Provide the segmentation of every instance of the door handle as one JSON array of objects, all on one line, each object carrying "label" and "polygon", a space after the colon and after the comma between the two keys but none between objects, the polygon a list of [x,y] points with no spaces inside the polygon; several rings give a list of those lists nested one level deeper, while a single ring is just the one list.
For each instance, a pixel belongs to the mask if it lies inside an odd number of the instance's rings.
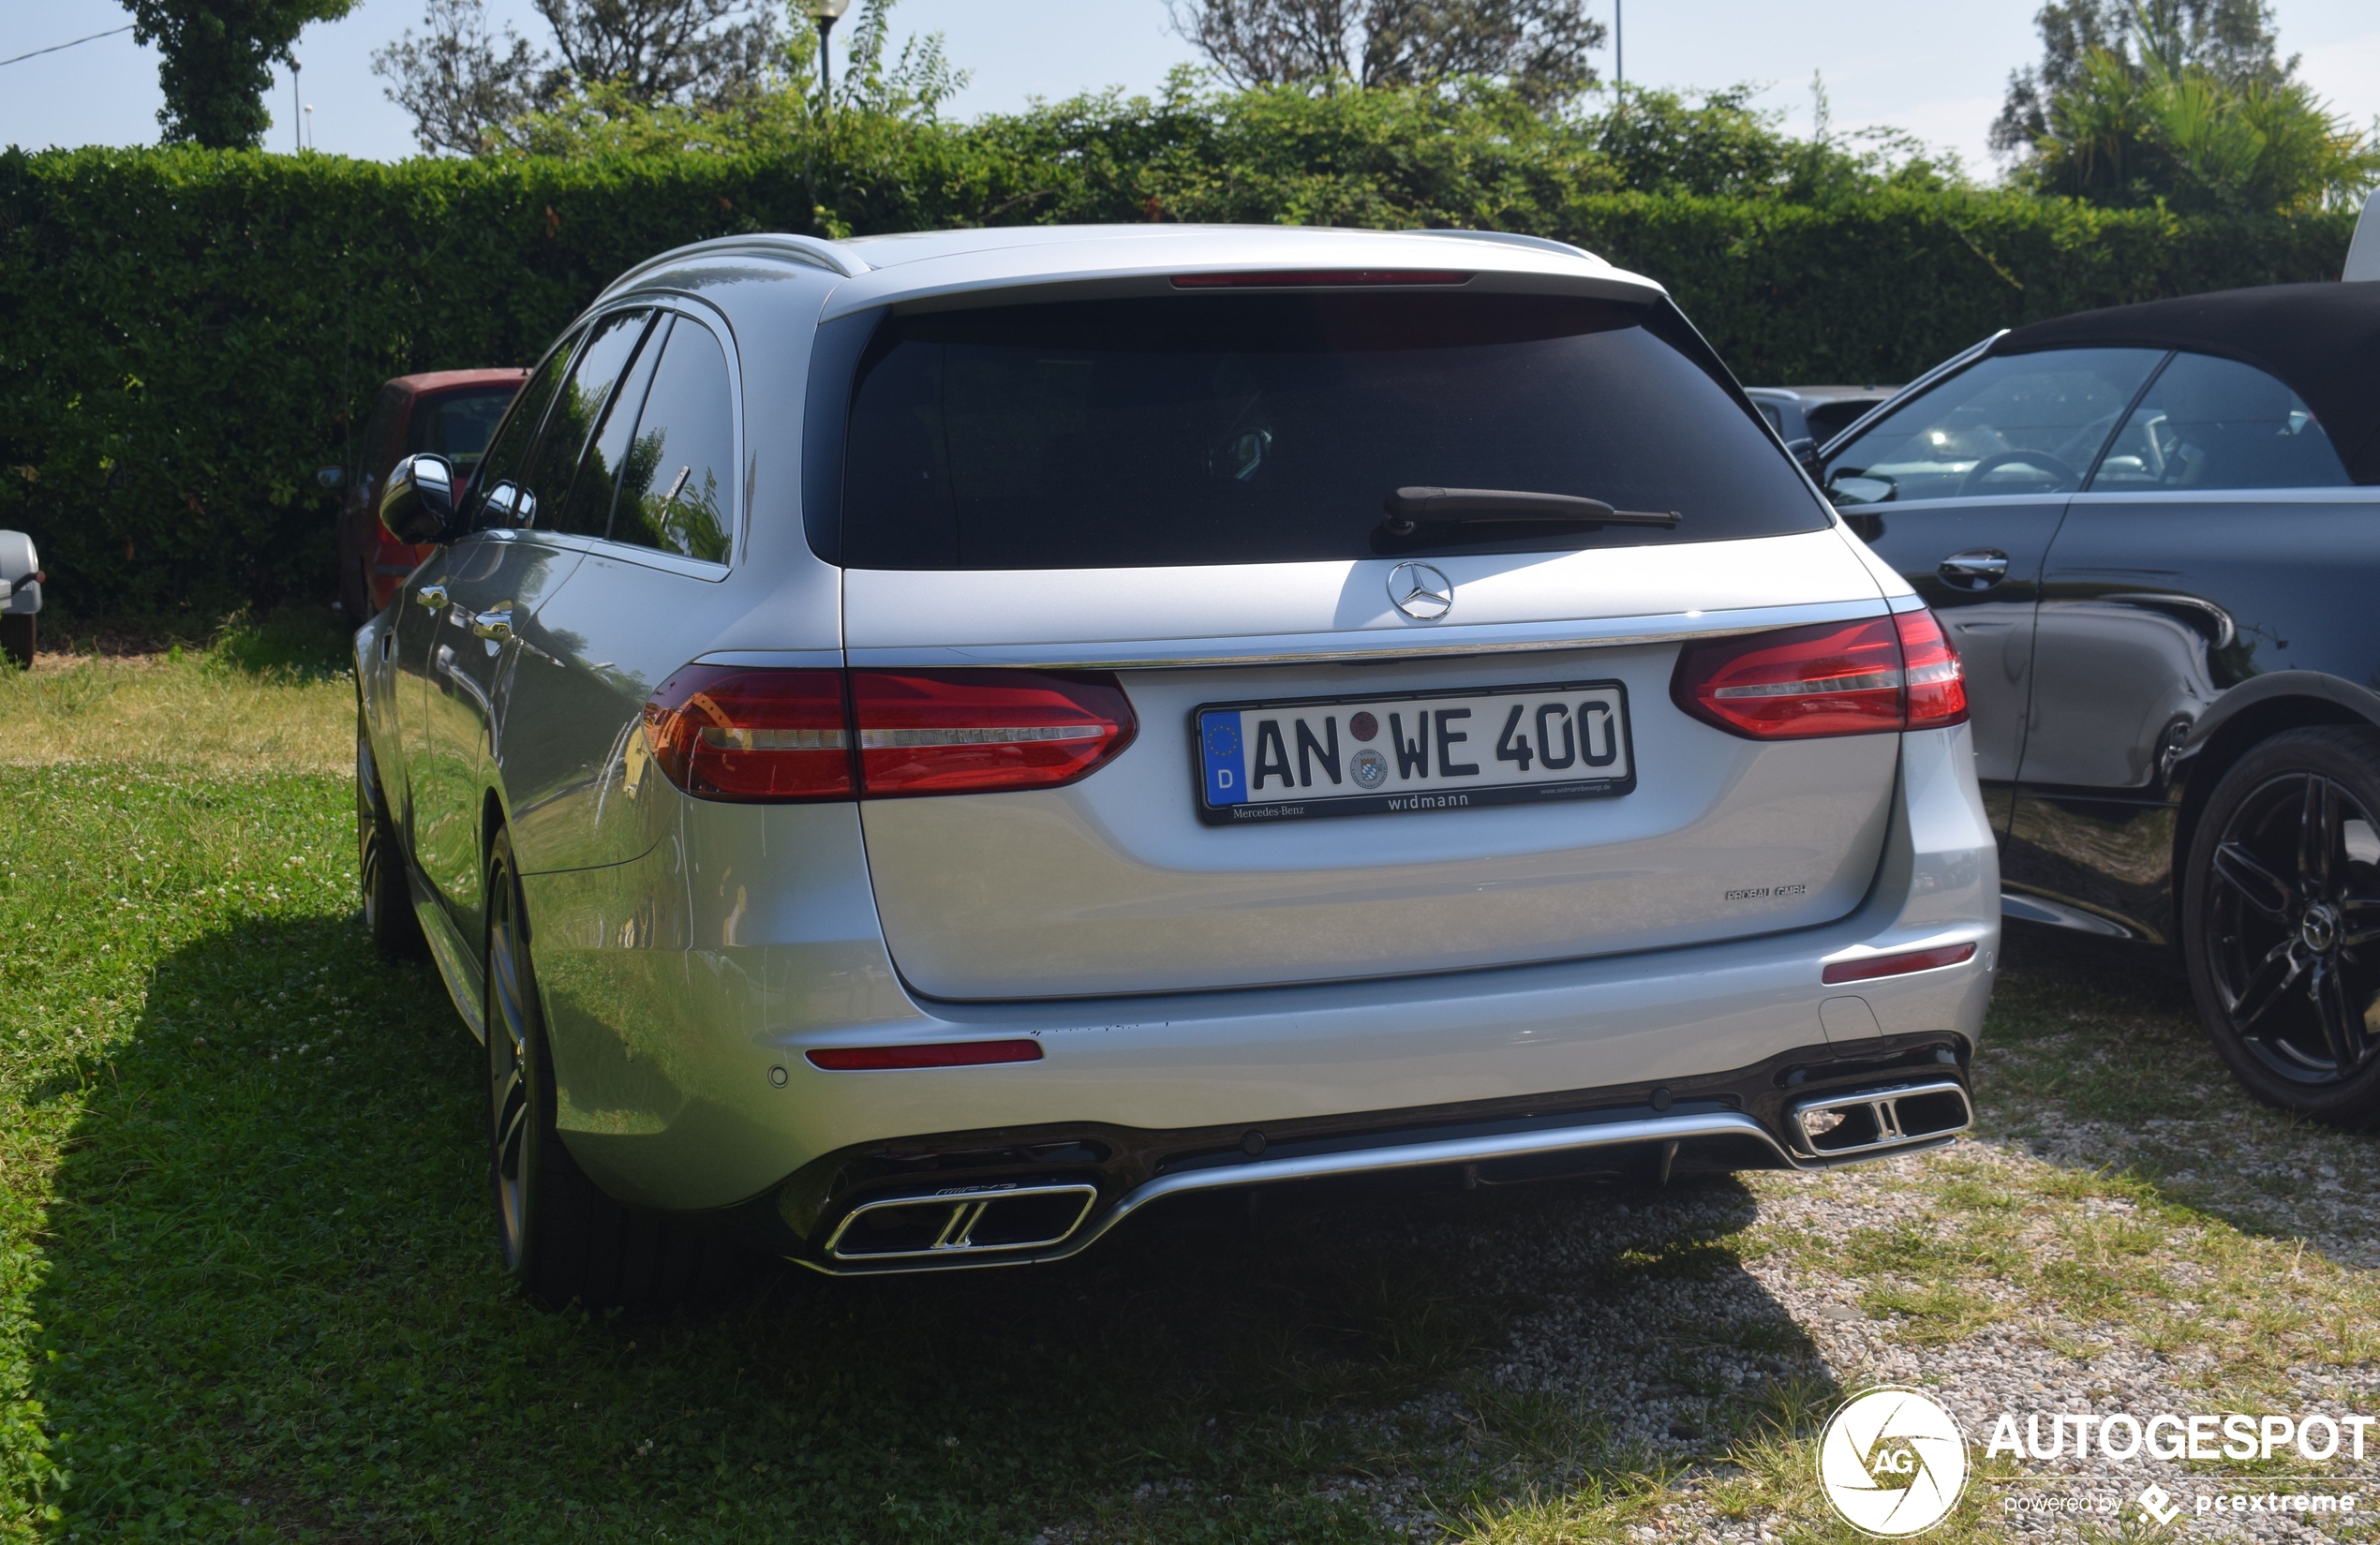
[{"label": "door handle", "polygon": [[436,610],[446,606],[449,598],[446,588],[439,585],[425,585],[416,591],[414,598],[416,603],[427,609]]},{"label": "door handle", "polygon": [[2005,578],[2009,563],[2008,554],[1995,549],[1971,549],[1955,554],[1941,560],[1937,569],[1938,575],[1946,584],[1956,588],[1971,591],[1980,591],[1996,586]]},{"label": "door handle", "polygon": [[479,614],[472,617],[470,631],[476,637],[498,642],[509,642],[513,639],[513,616],[510,603]]}]

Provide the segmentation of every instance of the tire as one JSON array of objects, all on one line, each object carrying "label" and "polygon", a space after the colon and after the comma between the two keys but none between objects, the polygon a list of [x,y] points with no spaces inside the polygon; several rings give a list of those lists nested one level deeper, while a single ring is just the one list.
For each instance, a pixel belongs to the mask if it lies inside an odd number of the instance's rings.
[{"label": "tire", "polygon": [[37,615],[30,613],[21,614],[0,614],[0,652],[21,669],[28,670],[32,668],[37,648]]},{"label": "tire", "polygon": [[557,1128],[557,1089],[530,951],[530,930],[508,836],[498,833],[488,869],[485,1012],[490,1172],[503,1267],[527,1297],[550,1308],[577,1302],[590,1309],[654,1306],[716,1292],[736,1281],[744,1255],[732,1240],[680,1219],[631,1208],[607,1196],[589,1180],[562,1143]]},{"label": "tire", "polygon": [[407,880],[404,856],[377,779],[377,772],[359,713],[356,770],[359,869],[364,920],[375,946],[383,958],[394,962],[420,960],[428,954]]},{"label": "tire", "polygon": [[2380,1121],[2380,733],[2362,726],[2327,726],[2284,732],[2256,746],[2222,778],[2201,813],[2185,868],[2182,941],[2194,998],[2214,1047],[2243,1085],[2262,1102],[2330,1124],[2359,1129]]}]

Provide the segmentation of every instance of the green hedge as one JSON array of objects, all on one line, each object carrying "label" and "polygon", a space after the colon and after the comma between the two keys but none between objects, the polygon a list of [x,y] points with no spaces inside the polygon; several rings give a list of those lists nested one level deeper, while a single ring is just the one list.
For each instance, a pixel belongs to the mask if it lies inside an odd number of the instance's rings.
[{"label": "green hedge", "polygon": [[379,163],[187,149],[0,153],[0,521],[35,533],[61,607],[86,618],[321,598],[331,593],[330,499],[311,472],[341,459],[348,429],[382,379],[413,370],[528,363],[611,275],[657,250],[711,235],[756,230],[860,231],[1040,220],[1220,219],[1519,229],[1575,242],[1665,282],[1746,381],[1899,379],[1998,327],[2092,305],[2239,285],[2336,276],[2350,230],[2346,215],[2225,222],[2105,210],[2015,194],[1881,188],[1822,204],[1609,192],[1609,176],[1558,144],[1433,118],[1427,106],[1181,114],[1093,102],[959,128],[878,121],[789,156]]}]

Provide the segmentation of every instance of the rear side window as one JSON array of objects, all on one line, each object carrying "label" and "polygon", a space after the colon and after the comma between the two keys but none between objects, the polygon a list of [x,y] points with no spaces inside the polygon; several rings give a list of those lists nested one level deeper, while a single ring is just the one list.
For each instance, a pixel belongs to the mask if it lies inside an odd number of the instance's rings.
[{"label": "rear side window", "polygon": [[2075,492],[2132,398],[2164,355],[2155,349],[2082,349],[1986,358],[1894,411],[1830,458],[1827,485],[1838,505],[1952,498]]},{"label": "rear side window", "polygon": [[886,317],[860,359],[845,441],[840,562],[857,568],[974,570],[1160,566],[1347,559],[1417,549],[1383,535],[1383,500],[1400,486],[1505,489],[1587,497],[1624,510],[1680,513],[1677,528],[1615,526],[1449,546],[1446,551],[1513,551],[1721,540],[1821,528],[1827,519],[1788,460],[1703,360],[1707,355],[1668,309],[1564,296],[1375,293],[1197,295],[1073,302]]},{"label": "rear side window", "polygon": [[2187,352],[2175,354],[2135,409],[2090,483],[2094,493],[2188,489],[2206,490],[2344,486],[2352,482],[2321,424],[2291,388],[2260,369],[2235,361]]},{"label": "rear side window", "polygon": [[676,319],[659,357],[633,438],[618,475],[618,498],[610,527],[611,540],[723,564],[730,556],[734,480],[734,413],[726,357],[719,342],[701,325],[682,317]]}]

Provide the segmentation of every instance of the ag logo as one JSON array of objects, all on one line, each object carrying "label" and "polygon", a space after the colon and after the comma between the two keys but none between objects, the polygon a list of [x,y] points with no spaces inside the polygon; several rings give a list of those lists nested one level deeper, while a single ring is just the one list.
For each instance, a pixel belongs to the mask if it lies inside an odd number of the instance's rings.
[{"label": "ag logo", "polygon": [[1888,1387],[1865,1391],[1847,1402],[1829,1421],[1821,1439],[1818,1466],[1820,1482],[1832,1507],[1846,1523],[1868,1535],[1894,1538],[1917,1534],[1940,1523],[1958,1502],[1969,1472],[1964,1435],[1948,1411],[1932,1398],[1915,1390]]}]

